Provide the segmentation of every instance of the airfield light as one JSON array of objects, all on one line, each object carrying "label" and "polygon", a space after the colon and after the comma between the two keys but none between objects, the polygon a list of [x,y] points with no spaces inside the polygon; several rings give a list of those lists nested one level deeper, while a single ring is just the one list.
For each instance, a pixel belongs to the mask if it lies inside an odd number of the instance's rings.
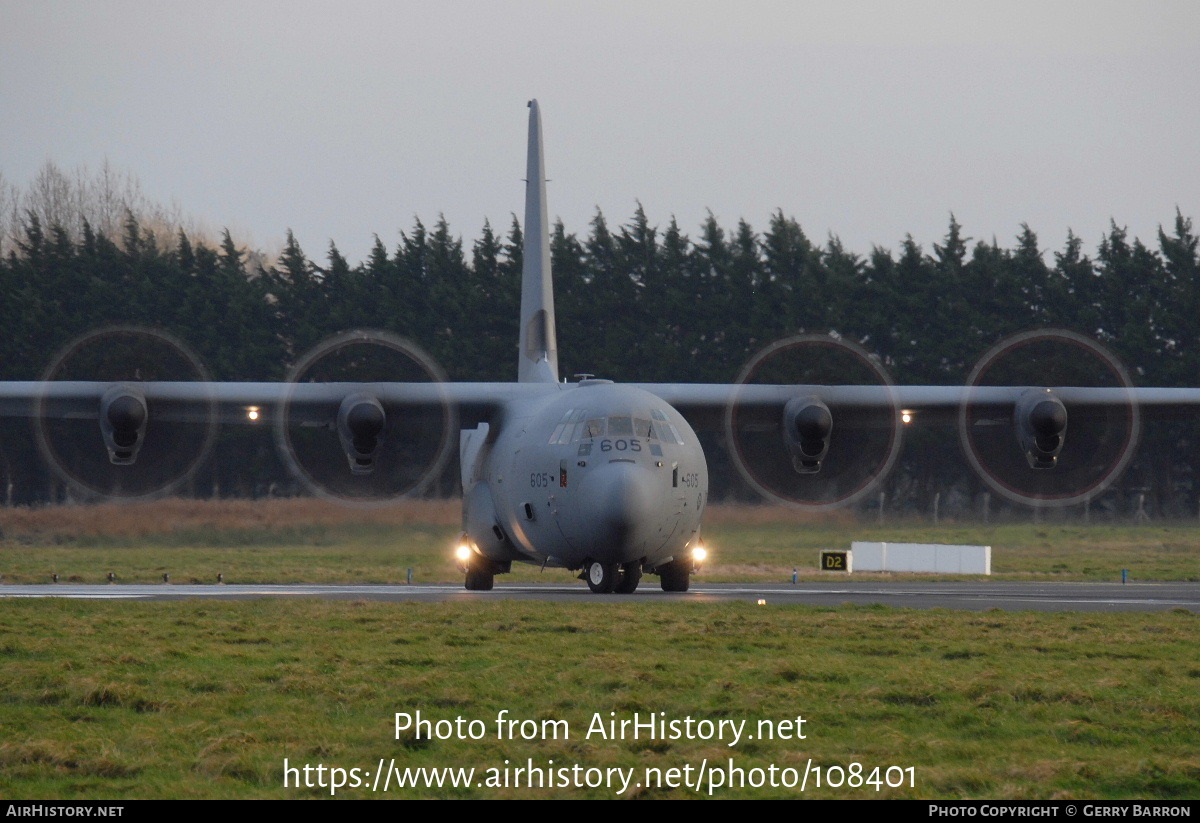
[{"label": "airfield light", "polygon": [[757,605],[766,605],[766,600],[761,598],[757,600]]},{"label": "airfield light", "polygon": [[908,410],[903,410],[901,414],[902,423],[907,424],[911,423],[913,416],[912,412]]}]

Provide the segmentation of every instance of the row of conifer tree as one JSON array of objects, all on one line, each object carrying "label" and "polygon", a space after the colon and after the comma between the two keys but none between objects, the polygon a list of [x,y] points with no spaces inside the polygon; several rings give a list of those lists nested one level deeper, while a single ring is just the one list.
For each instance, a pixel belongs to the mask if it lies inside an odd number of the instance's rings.
[{"label": "row of conifer tree", "polygon": [[[1100,341],[1124,361],[1137,385],[1200,386],[1200,255],[1191,220],[1180,214],[1148,245],[1112,224],[1092,252],[1072,233],[1061,250],[1044,251],[1028,226],[1009,244],[971,240],[952,217],[945,237],[927,250],[909,237],[895,250],[848,251],[836,238],[814,243],[795,221],[777,212],[761,234],[744,221],[729,230],[711,216],[691,235],[674,223],[653,227],[640,206],[628,221],[613,229],[599,212],[583,237],[555,225],[551,242],[561,371],[639,382],[729,382],[765,344],[799,332],[832,332],[876,355],[897,383],[961,384],[977,358],[997,340],[1024,329],[1061,326]],[[19,236],[0,252],[0,376],[7,380],[37,379],[55,352],[86,331],[116,324],[161,328],[187,343],[218,380],[279,380],[302,354],[327,336],[352,328],[384,329],[410,339],[430,353],[453,380],[514,380],[522,236],[517,220],[503,233],[488,225],[468,244],[441,219],[430,228],[417,221],[391,249],[378,238],[366,260],[352,265],[332,243],[320,259],[308,256],[291,235],[273,264],[236,246],[227,232],[215,249],[185,236],[155,238],[130,214],[117,238],[82,227],[45,226],[29,214]],[[1166,512],[1195,511],[1193,426],[1179,423],[1147,438],[1146,448],[1170,452],[1167,476],[1136,466],[1117,495],[1150,489],[1151,504]],[[952,488],[968,507],[981,490],[962,468],[907,450],[894,483],[919,487],[908,506]],[[12,428],[4,446],[9,476],[42,477],[25,463],[29,449],[13,446]],[[714,495],[742,495],[717,446]],[[271,480],[213,467],[224,476],[223,488],[252,492]],[[246,470],[283,475],[282,467],[267,459]],[[30,479],[28,497],[44,496],[49,485]]]}]

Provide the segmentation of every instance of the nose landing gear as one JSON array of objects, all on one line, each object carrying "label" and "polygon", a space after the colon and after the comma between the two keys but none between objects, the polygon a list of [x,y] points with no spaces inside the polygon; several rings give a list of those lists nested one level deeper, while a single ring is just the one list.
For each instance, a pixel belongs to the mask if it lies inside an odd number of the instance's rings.
[{"label": "nose landing gear", "polygon": [[613,593],[619,574],[619,565],[614,563],[602,563],[598,561],[589,561],[586,567],[586,578],[590,589],[596,593]]},{"label": "nose landing gear", "polygon": [[589,561],[585,567],[584,577],[593,593],[614,593],[629,594],[635,591],[641,578],[642,571],[640,559],[623,564]]},{"label": "nose landing gear", "polygon": [[636,589],[641,578],[642,572],[641,561],[633,561],[622,565],[620,577],[614,588],[614,592],[625,594],[633,593]]}]

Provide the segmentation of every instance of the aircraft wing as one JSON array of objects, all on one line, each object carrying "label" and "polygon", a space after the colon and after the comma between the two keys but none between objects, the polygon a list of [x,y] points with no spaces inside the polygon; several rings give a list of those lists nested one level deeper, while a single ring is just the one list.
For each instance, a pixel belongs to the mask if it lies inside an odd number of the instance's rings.
[{"label": "aircraft wing", "polygon": [[[420,488],[436,477],[459,439],[458,428],[501,423],[507,408],[520,399],[563,390],[562,384],[411,382],[278,382],[132,381],[56,381],[0,382],[0,416],[32,419],[38,447],[50,466],[73,485],[102,496],[143,497],[177,487],[198,467],[214,444],[217,423],[275,427],[276,444],[294,476],[315,492],[351,502],[390,499]],[[311,432],[312,426],[334,430],[336,437]]]},{"label": "aircraft wing", "polygon": [[[1141,419],[1194,419],[1200,410],[1200,389],[1066,387],[705,384],[635,384],[681,412],[695,428],[722,431],[730,438],[730,453],[745,479],[770,498],[813,505],[841,505],[866,495],[895,463],[907,425],[956,426],[969,462],[993,488],[1025,502],[1061,504],[1083,500],[1103,487],[1127,465],[1138,439]],[[372,474],[378,459],[433,466],[421,475],[401,475],[408,489],[432,476],[452,450],[457,430],[485,422],[499,424],[514,402],[573,388],[560,383],[354,382],[299,383],[33,381],[0,383],[0,416],[99,422],[109,461],[117,466],[137,463],[147,427],[156,424],[287,424],[281,428],[326,427],[339,434],[328,446],[343,453],[313,453],[313,470],[299,469],[301,477],[338,464],[358,477]],[[317,443],[291,448],[286,451],[298,463]]]},{"label": "aircraft wing", "polygon": [[[102,398],[117,385],[140,393],[154,409],[154,418],[167,422],[206,422],[213,413],[221,423],[250,423],[248,409],[260,411],[259,419],[269,419],[286,402],[291,423],[316,425],[333,422],[339,404],[350,394],[366,393],[390,408],[434,408],[449,403],[465,418],[489,419],[515,400],[562,388],[562,384],[533,384],[472,382],[374,383],[188,382],[115,383],[94,381],[0,382],[0,417],[96,418]],[[953,424],[964,401],[977,410],[1010,416],[1019,399],[1031,393],[1050,392],[1072,410],[1084,414],[1114,406],[1136,405],[1144,416],[1159,419],[1191,419],[1200,407],[1200,389],[1047,387],[875,386],[692,384],[633,384],[663,400],[691,419],[721,421],[726,409],[734,405],[749,410],[780,409],[794,398],[815,397],[843,413],[848,424],[867,412],[890,409],[912,412],[915,422]]]},{"label": "aircraft wing", "polygon": [[[0,417],[44,417],[50,419],[97,419],[106,394],[123,389],[144,399],[152,419],[165,422],[192,422],[253,423],[258,420],[271,420],[285,404],[290,423],[302,425],[334,424],[342,400],[351,395],[365,395],[375,398],[387,409],[436,409],[443,406],[454,408],[463,418],[487,420],[499,413],[511,401],[540,391],[555,390],[557,384],[477,383],[297,383],[275,382],[171,382],[30,381],[0,383]],[[259,413],[255,419],[248,416],[251,409]]]},{"label": "aircraft wing", "polygon": [[635,384],[638,388],[660,397],[694,422],[706,427],[720,424],[728,408],[763,411],[779,409],[795,398],[815,397],[839,412],[844,422],[850,425],[863,424],[874,411],[892,409],[897,413],[909,412],[916,423],[954,425],[964,402],[968,402],[976,416],[1011,416],[1021,398],[1048,392],[1063,402],[1073,414],[1093,415],[1114,407],[1136,406],[1142,416],[1153,419],[1195,419],[1200,410],[1199,388],[982,386],[786,385],[742,384],[671,384]]},{"label": "aircraft wing", "polygon": [[[260,411],[260,419],[269,419],[286,402],[291,422],[304,425],[332,423],[340,402],[349,395],[363,393],[377,398],[384,406],[397,409],[434,408],[448,403],[466,417],[488,419],[516,400],[563,388],[562,384],[455,382],[392,383],[176,382],[25,381],[0,383],[0,417],[96,418],[103,396],[120,385],[141,394],[154,409],[154,419],[170,422],[206,422],[214,412],[222,423],[249,423],[248,409]],[[963,403],[969,401],[973,409],[1011,415],[1019,399],[1032,393],[1051,392],[1067,406],[1084,414],[1113,406],[1136,405],[1144,415],[1158,419],[1189,419],[1200,409],[1200,389],[1136,388],[911,386],[706,384],[632,384],[660,398],[690,418],[719,420],[732,405],[749,410],[780,409],[792,399],[814,397],[845,414],[847,423],[867,412],[891,409],[911,412],[916,422],[953,424]]]},{"label": "aircraft wing", "polygon": [[[637,387],[659,397],[681,412],[695,428],[723,431],[731,458],[745,480],[771,500],[822,508],[854,502],[873,492],[894,465],[907,429],[920,426],[955,427],[963,455],[988,486],[1008,498],[1033,505],[1067,505],[1089,500],[1120,474],[1135,453],[1143,419],[1196,419],[1200,414],[1200,389],[1100,387],[715,384],[642,384]],[[940,447],[957,451],[953,441]]]}]

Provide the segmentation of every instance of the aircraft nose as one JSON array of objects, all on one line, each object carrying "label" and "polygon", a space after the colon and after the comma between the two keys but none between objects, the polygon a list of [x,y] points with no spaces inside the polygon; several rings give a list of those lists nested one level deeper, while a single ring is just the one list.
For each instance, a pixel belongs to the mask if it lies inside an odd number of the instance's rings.
[{"label": "aircraft nose", "polygon": [[661,494],[651,470],[631,462],[617,461],[596,468],[588,474],[579,491],[588,515],[579,526],[588,531],[594,559],[612,562],[627,562],[642,556],[648,549],[647,542],[658,530],[658,519],[663,516]]}]

